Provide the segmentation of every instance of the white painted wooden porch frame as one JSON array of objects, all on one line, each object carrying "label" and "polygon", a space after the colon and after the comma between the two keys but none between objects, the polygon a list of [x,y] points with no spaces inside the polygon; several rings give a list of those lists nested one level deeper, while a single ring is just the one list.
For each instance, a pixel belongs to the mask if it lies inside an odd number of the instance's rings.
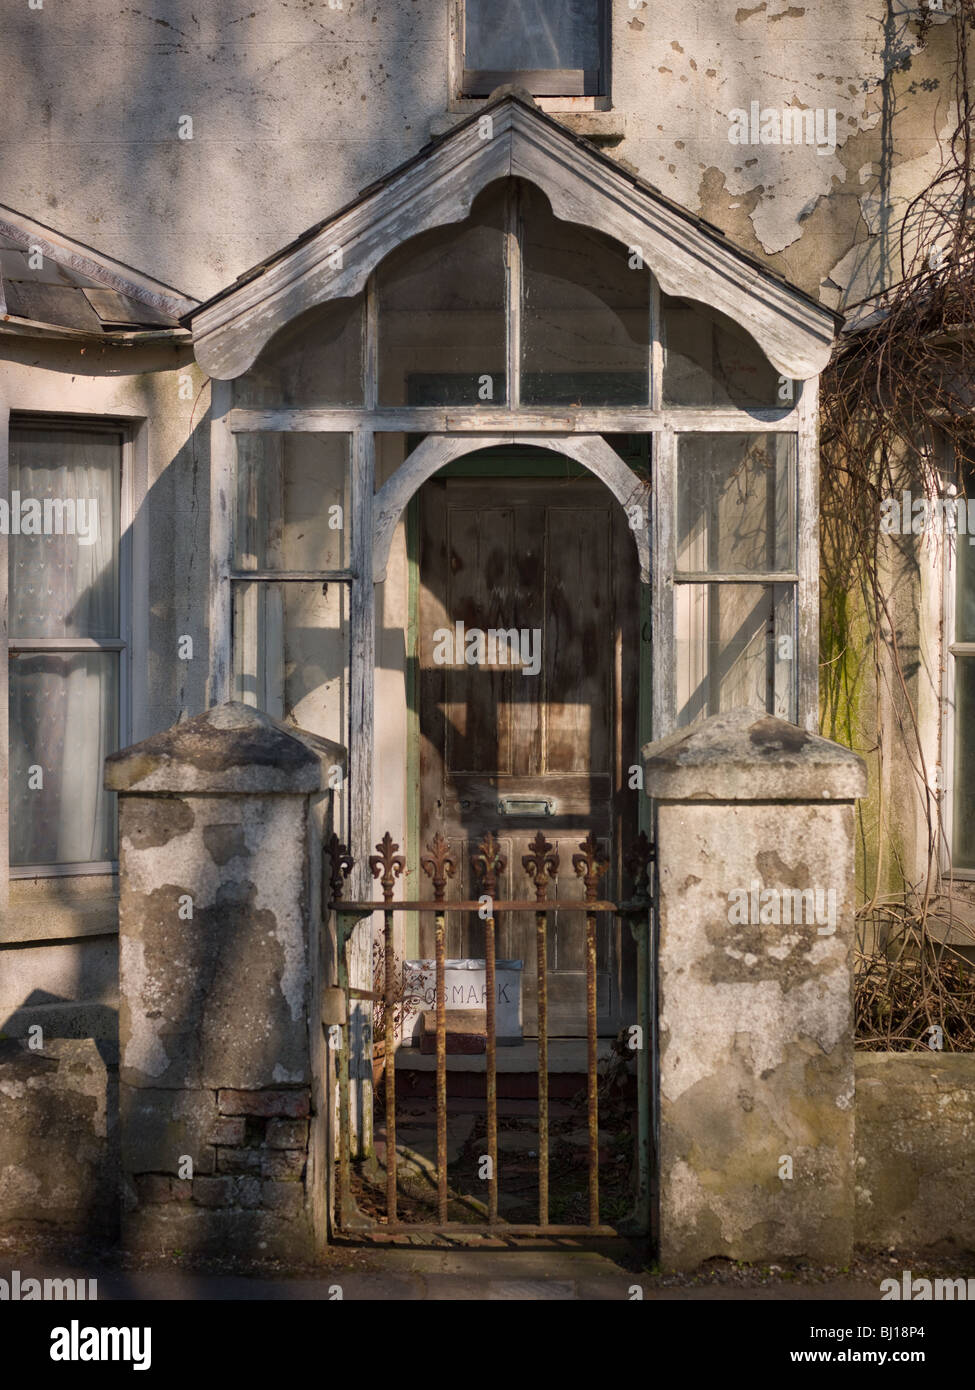
[{"label": "white painted wooden porch frame", "polygon": [[[403,464],[387,481],[373,500],[373,580],[378,583],[385,579],[389,552],[395,528],[409,500],[422,484],[447,464],[476,450],[528,445],[542,447],[561,453],[583,465],[606,485],[624,508],[639,504],[645,494],[642,483],[601,435],[482,435],[473,433],[456,435],[430,435],[411,452]],[[650,583],[650,556],[648,531],[643,527],[633,530],[643,583]]]},{"label": "white painted wooden porch frame", "polygon": [[[318,579],[351,583],[350,727],[361,736],[351,738],[349,782],[354,805],[372,805],[372,746],[375,639],[374,584],[384,580],[392,533],[412,494],[444,465],[477,449],[523,445],[544,447],[574,459],[601,480],[625,507],[641,497],[643,484],[599,433],[566,433],[566,412],[532,410],[526,429],[500,432],[496,409],[438,412],[439,432],[431,432],[376,494],[374,490],[376,433],[382,429],[422,432],[430,424],[428,409],[395,411],[390,421],[375,410],[230,410],[230,382],[214,382],[212,402],[211,487],[210,704],[230,698],[232,665],[232,602],[234,434],[257,430],[343,432],[352,435],[352,571],[322,571]],[[794,410],[785,411],[579,411],[578,416],[608,432],[634,432],[634,416],[649,426],[653,442],[650,531],[634,532],[643,581],[651,583],[653,643],[653,731],[660,738],[675,726],[673,682],[658,673],[674,671],[674,626],[675,506],[678,433],[690,431],[785,432],[797,435],[797,551],[796,588],[798,664],[796,690],[798,723],[814,732],[818,727],[818,420],[816,382],[805,382]],[[350,815],[351,850],[362,865],[371,850],[371,827]],[[312,578],[283,571],[274,577],[282,581]],[[464,432],[450,432],[448,421],[462,423]]]},{"label": "white painted wooden porch frame", "polygon": [[[797,434],[797,629],[799,656],[796,690],[799,723],[815,730],[818,718],[818,537],[816,376],[828,359],[833,337],[832,315],[743,257],[718,235],[571,138],[557,123],[512,96],[483,108],[481,120],[462,125],[254,277],[200,310],[192,319],[197,359],[213,379],[211,417],[210,703],[228,699],[231,691],[234,434],[256,431],[342,432],[351,435],[352,572],[321,572],[321,580],[351,582],[349,804],[372,805],[375,637],[374,584],[384,578],[392,534],[407,502],[423,481],[445,464],[478,448],[529,443],[561,452],[595,473],[624,506],[641,496],[641,482],[601,436],[606,433],[646,433],[653,437],[651,538],[646,532],[635,535],[643,580],[651,582],[654,639],[653,730],[658,738],[674,725],[672,681],[659,675],[674,671],[673,578],[677,434],[684,431],[783,431]],[[520,177],[543,189],[558,217],[596,229],[639,251],[651,272],[649,404],[630,408],[520,408],[518,391],[520,297],[509,264],[507,313],[509,406],[379,408],[377,391],[378,329],[373,269],[394,247],[428,229],[462,221],[479,191],[496,179]],[[800,383],[798,402],[788,409],[662,409],[661,290],[709,303],[745,327],[784,376]],[[248,370],[272,335],[317,303],[365,291],[364,406],[360,409],[233,409],[231,380]],[[375,433],[412,432],[428,436],[375,496]],[[363,867],[372,845],[368,817],[350,817],[350,850]],[[363,894],[369,885],[356,874],[355,892]]]},{"label": "white painted wooden porch frame", "polygon": [[775,367],[788,378],[805,380],[820,373],[830,356],[835,326],[832,314],[737,251],[719,232],[711,230],[572,137],[553,119],[510,95],[494,103],[399,170],[238,288],[202,307],[191,319],[197,360],[212,378],[232,379],[248,370],[271,337],[299,314],[330,299],[352,296],[364,288],[373,269],[396,246],[421,232],[465,219],[478,192],[495,180],[514,176],[531,182],[545,193],[557,217],[602,231],[628,247],[637,248],[665,293],[700,300],[734,319],[754,337]]}]

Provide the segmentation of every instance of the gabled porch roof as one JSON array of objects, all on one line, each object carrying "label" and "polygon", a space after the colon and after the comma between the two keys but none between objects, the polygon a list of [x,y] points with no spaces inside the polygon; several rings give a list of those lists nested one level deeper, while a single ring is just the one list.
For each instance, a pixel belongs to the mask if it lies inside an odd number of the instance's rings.
[{"label": "gabled porch roof", "polygon": [[[183,318],[192,327],[197,361],[213,377],[227,381],[247,371],[270,338],[293,318],[317,304],[358,293],[377,264],[400,243],[428,229],[464,220],[478,192],[493,180],[517,176],[543,189],[557,217],[598,229],[628,246],[638,246],[665,293],[704,301],[734,319],[754,337],[775,367],[787,377],[802,380],[818,375],[829,358],[835,332],[842,319],[733,244],[716,227],[692,215],[537,108],[529,100],[509,90],[364,192],[351,204],[319,224]],[[484,117],[490,117],[490,135],[485,135]]]}]

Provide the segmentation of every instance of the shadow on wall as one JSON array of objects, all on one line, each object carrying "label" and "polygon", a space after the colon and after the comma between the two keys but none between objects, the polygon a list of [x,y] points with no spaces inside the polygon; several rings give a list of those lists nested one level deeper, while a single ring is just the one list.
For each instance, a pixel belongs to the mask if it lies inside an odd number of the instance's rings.
[{"label": "shadow on wall", "polygon": [[0,1235],[44,1236],[47,1251],[116,1240],[119,1227],[118,1011],[105,1005],[76,1003],[36,989],[0,1025]]}]

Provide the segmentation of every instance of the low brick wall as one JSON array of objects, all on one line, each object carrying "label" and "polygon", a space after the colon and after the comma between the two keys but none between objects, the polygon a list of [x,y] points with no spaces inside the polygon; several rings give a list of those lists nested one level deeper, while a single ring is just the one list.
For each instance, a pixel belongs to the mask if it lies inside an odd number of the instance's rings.
[{"label": "low brick wall", "polygon": [[935,1248],[975,1251],[975,1054],[917,1053],[857,1053],[856,1058],[856,1167],[855,1230],[857,1243],[864,1247]]},{"label": "low brick wall", "polygon": [[[128,1099],[129,1126],[126,1132],[126,1204],[130,1241],[152,1240],[159,1247],[298,1257],[309,1254],[308,1235],[304,1222],[304,1186],[309,1154],[310,1089],[302,1087],[251,1091],[230,1089],[170,1092],[139,1088]],[[149,1170],[164,1152],[169,1156],[164,1170]],[[192,1174],[186,1172],[185,1157],[193,1155]]]},{"label": "low brick wall", "polygon": [[0,1037],[0,1233],[15,1234],[36,1231],[68,1233],[109,1240],[118,1234],[119,1153],[117,1047],[90,1039],[50,1039],[37,1051],[20,1038]]}]

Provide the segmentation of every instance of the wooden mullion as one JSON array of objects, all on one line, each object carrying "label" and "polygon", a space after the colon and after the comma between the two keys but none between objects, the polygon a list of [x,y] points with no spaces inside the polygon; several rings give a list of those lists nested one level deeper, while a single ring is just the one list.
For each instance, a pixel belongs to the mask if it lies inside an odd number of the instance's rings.
[{"label": "wooden mullion", "polygon": [[652,738],[658,740],[673,729],[676,717],[674,576],[676,540],[675,535],[676,509],[675,504],[677,441],[672,430],[662,430],[655,440],[654,463],[652,478],[652,583],[653,687]]},{"label": "wooden mullion", "polygon": [[363,328],[363,399],[367,411],[376,411],[378,404],[378,379],[379,373],[378,350],[378,294],[375,272],[367,279],[365,295],[365,308]]},{"label": "wooden mullion", "polygon": [[675,584],[758,584],[762,585],[783,584],[796,584],[800,578],[798,572],[752,571],[743,573],[700,571],[678,571],[673,576]]},{"label": "wooden mullion", "polygon": [[211,706],[230,699],[231,687],[232,599],[229,578],[232,563],[234,500],[234,477],[235,443],[229,421],[232,405],[232,382],[213,379],[211,385],[210,544],[209,601],[209,676],[206,702]]},{"label": "wooden mullion", "polygon": [[651,277],[649,315],[650,361],[649,392],[648,399],[651,410],[657,412],[661,410],[663,394],[664,346],[662,334],[663,330],[660,287],[656,276],[649,272]]},{"label": "wooden mullion", "polygon": [[259,581],[264,582],[295,582],[350,583],[356,578],[354,570],[322,571],[256,570],[232,570],[228,578],[234,583]]},{"label": "wooden mullion", "polygon": [[74,638],[14,638],[9,640],[8,646],[10,651],[65,652],[96,652],[114,653],[127,651],[129,644],[125,638],[109,639]]},{"label": "wooden mullion", "polygon": [[517,186],[512,180],[506,200],[506,293],[507,297],[506,332],[506,382],[505,399],[509,410],[519,410],[521,403],[521,341],[522,319],[522,230]]},{"label": "wooden mullion", "polygon": [[345,433],[361,428],[380,433],[488,433],[514,431],[521,433],[619,433],[648,434],[667,427],[677,432],[744,433],[796,432],[801,418],[797,409],[761,408],[749,410],[673,407],[657,410],[644,405],[617,407],[532,407],[514,409],[504,406],[456,406],[378,407],[374,409],[339,407],[253,409],[237,408],[229,413],[229,428],[232,433],[256,433],[274,431]]},{"label": "wooden mullion", "polygon": [[818,380],[812,379],[801,383],[798,405],[799,418],[796,477],[796,535],[798,580],[796,593],[795,656],[797,663],[795,691],[797,700],[796,723],[814,734],[819,731],[819,443]]}]

